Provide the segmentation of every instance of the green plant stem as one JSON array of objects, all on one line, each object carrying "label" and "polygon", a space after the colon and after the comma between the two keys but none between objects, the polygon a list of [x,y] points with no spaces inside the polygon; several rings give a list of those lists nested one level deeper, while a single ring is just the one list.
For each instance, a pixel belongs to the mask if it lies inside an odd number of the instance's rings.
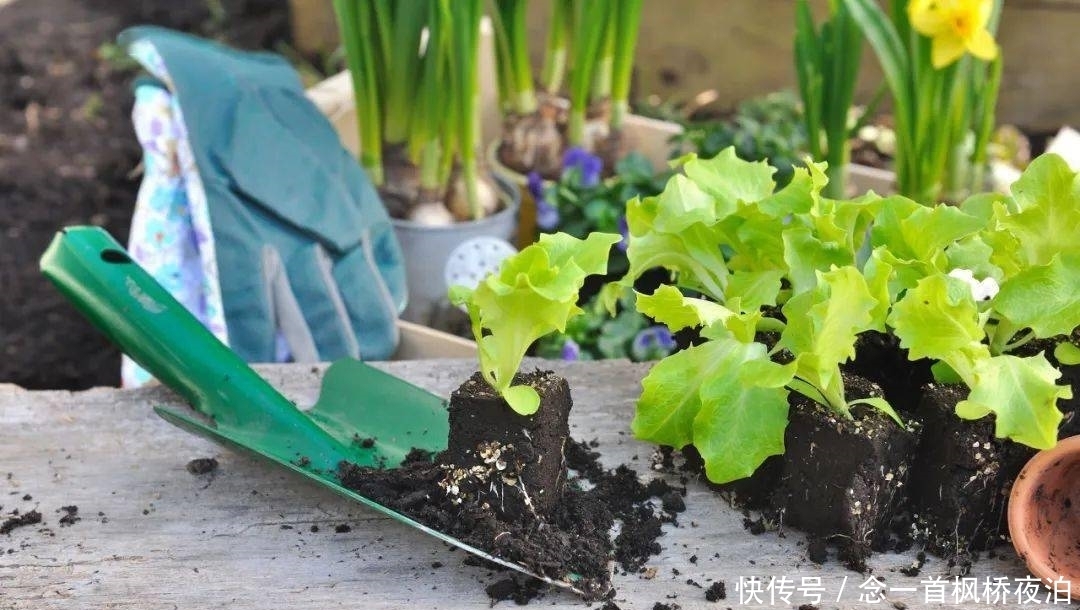
[{"label": "green plant stem", "polygon": [[[892,94],[897,142],[894,162],[899,193],[925,204],[935,203],[943,196],[955,199],[982,188],[983,169],[1000,80],[998,60],[989,64],[968,55],[942,69],[934,68],[931,59],[931,40],[915,31],[908,20],[906,0],[890,0],[888,17],[873,0],[842,0],[875,50]],[[995,32],[1003,1],[995,0],[989,31]]]},{"label": "green plant stem", "polygon": [[504,107],[521,116],[532,114],[537,110],[538,104],[533,81],[533,74],[528,51],[527,11],[528,4],[527,0],[495,0],[496,6],[494,17],[497,42],[496,48],[500,79],[501,95]]},{"label": "green plant stem", "polygon": [[877,111],[888,90],[887,86],[883,83],[877,87],[871,100],[865,107],[864,111],[852,127],[849,133],[849,138],[855,138],[861,129],[869,124],[876,117]]},{"label": "green plant stem", "polygon": [[609,0],[589,0],[578,7],[579,13],[575,19],[577,29],[572,47],[572,70],[570,80],[570,97],[571,107],[569,115],[568,134],[569,143],[573,146],[582,146],[585,142],[585,119],[589,101],[589,96],[594,70],[606,27],[606,19],[609,13]]},{"label": "green plant stem", "polygon": [[603,31],[598,54],[593,71],[591,97],[592,103],[608,100],[611,96],[616,37],[616,29],[618,25],[619,0],[608,0],[608,14],[605,19],[606,26]]},{"label": "green plant stem", "polygon": [[992,136],[996,119],[996,104],[999,94],[1003,70],[1002,56],[1000,55],[990,63],[988,76],[986,80],[981,86],[977,83],[973,90],[978,91],[984,91],[983,95],[974,95],[975,107],[972,113],[975,118],[976,132],[972,161],[973,168],[972,183],[976,189],[981,189],[985,183],[985,172],[988,162],[988,153],[989,143]]},{"label": "green plant stem", "polygon": [[[1010,341],[1021,328],[1004,319],[998,319],[990,341],[990,351],[992,355],[999,355],[1004,353],[1009,349]],[[1031,339],[1027,339],[1019,344],[1025,343]]]},{"label": "green plant stem", "polygon": [[547,41],[541,81],[545,91],[552,95],[557,94],[561,88],[565,78],[574,7],[573,0],[553,0],[549,31]]},{"label": "green plant stem", "polygon": [[[456,116],[454,112],[447,112],[445,99],[450,59],[448,55],[448,35],[449,25],[445,20],[438,2],[428,1],[425,6],[427,13],[428,38],[424,52],[417,65],[419,76],[414,99],[410,103],[412,116],[409,127],[409,155],[419,169],[421,187],[425,195],[444,191],[450,172],[442,168],[453,159]],[[452,108],[455,102],[452,97],[448,103]]]},{"label": "green plant stem", "polygon": [[[391,145],[405,143],[409,135],[411,114],[418,87],[420,71],[420,41],[428,14],[428,0],[395,0],[393,7],[393,21],[386,26],[391,42],[387,51],[389,55],[386,62],[388,73],[384,82],[386,89],[385,125],[385,143]],[[387,16],[383,16],[381,21],[388,21]]]},{"label": "green plant stem", "polygon": [[451,0],[439,0],[443,17],[452,25],[451,78],[452,82],[451,97],[456,100],[458,154],[470,214],[473,219],[479,219],[484,215],[478,194],[479,167],[477,154],[479,130],[478,111],[479,88],[478,77],[479,31],[482,14],[482,0],[452,0],[453,6],[451,10]]},{"label": "green plant stem", "polygon": [[615,42],[612,69],[611,98],[611,130],[617,132],[621,129],[629,108],[629,95],[633,72],[634,57],[640,26],[643,4],[643,0],[616,0],[615,4],[618,13],[614,28],[615,32],[613,37]]},{"label": "green plant stem", "polygon": [[376,186],[381,186],[384,182],[382,158],[382,121],[379,84],[377,73],[375,53],[372,45],[364,42],[378,36],[372,4],[368,1],[348,0],[334,0],[334,6],[346,52],[346,61],[352,76],[353,92],[356,106],[360,148],[359,160]]},{"label": "green plant stem", "polygon": [[816,31],[808,1],[800,0],[796,6],[795,61],[811,157],[828,162],[827,174],[830,179],[823,193],[827,197],[838,199],[846,194],[847,165],[850,161],[850,138],[849,116],[853,102],[864,38],[846,5],[838,1],[830,2],[830,17]]}]

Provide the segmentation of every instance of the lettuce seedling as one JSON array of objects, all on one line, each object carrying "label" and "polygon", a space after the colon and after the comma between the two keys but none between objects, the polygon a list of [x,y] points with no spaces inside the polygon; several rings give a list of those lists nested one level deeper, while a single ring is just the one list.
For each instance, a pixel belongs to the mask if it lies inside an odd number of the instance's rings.
[{"label": "lettuce seedling", "polygon": [[[897,300],[888,321],[912,359],[927,357],[939,361],[934,370],[941,380],[963,381],[971,390],[968,399],[956,406],[959,417],[975,419],[994,413],[996,434],[1039,449],[1053,447],[1062,415],[1056,407],[1057,400],[1071,397],[1071,387],[1055,385],[1060,374],[1042,354],[1024,357],[1011,354],[1035,338],[1059,341],[1055,354],[1064,363],[1076,362],[1077,348],[1061,339],[1080,327],[1080,245],[1074,240],[1080,229],[1080,179],[1059,156],[1049,154],[1034,160],[1013,188],[1012,198],[994,195],[973,197],[957,208],[941,206],[906,213],[913,203],[898,199],[885,207],[890,211],[876,227],[874,260],[892,269],[892,288]],[[921,247],[904,248],[918,241]]]},{"label": "lettuce seedling", "polygon": [[474,290],[459,285],[450,288],[450,298],[453,304],[466,306],[470,317],[473,334],[479,349],[480,370],[484,378],[507,402],[512,409],[523,416],[535,413],[539,406],[539,396],[533,388],[523,385],[513,386],[512,382],[529,347],[536,340],[554,331],[564,331],[569,320],[583,311],[577,305],[579,292],[587,275],[606,273],[610,248],[621,240],[620,234],[593,233],[583,240],[561,233],[540,235],[539,240],[503,262],[498,272],[488,275]]},{"label": "lettuce seedling", "polygon": [[[692,444],[701,452],[709,480],[721,483],[749,476],[768,456],[782,453],[787,420],[789,391],[794,390],[850,419],[852,406],[865,403],[900,421],[884,398],[846,401],[840,365],[854,357],[856,336],[871,329],[884,329],[888,291],[880,275],[871,283],[856,265],[880,199],[832,200],[820,196],[826,180],[823,164],[797,170],[788,185],[775,193],[771,167],[739,160],[730,148],[711,160],[684,158],[684,174],[675,176],[660,195],[628,203],[630,271],[621,284],[626,288],[642,273],[658,265],[674,273],[674,283],[637,298],[637,309],[675,330],[699,326],[705,342],[663,359],[646,375],[632,428],[638,438],[676,447]],[[771,349],[757,338],[759,332],[779,333],[779,340]]]}]

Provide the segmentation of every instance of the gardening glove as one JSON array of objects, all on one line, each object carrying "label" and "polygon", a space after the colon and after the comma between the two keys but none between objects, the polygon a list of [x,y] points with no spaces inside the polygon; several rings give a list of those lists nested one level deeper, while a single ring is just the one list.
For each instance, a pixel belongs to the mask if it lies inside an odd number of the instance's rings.
[{"label": "gardening glove", "polygon": [[248,362],[331,360],[347,356],[378,360],[390,356],[397,346],[396,318],[405,301],[403,261],[387,215],[370,181],[342,145],[329,122],[306,98],[295,71],[280,57],[236,51],[183,34],[153,27],[137,27],[121,33],[119,43],[155,77],[136,86],[135,125],[143,146],[146,172],[132,225],[131,255],[162,282],[220,338]]}]

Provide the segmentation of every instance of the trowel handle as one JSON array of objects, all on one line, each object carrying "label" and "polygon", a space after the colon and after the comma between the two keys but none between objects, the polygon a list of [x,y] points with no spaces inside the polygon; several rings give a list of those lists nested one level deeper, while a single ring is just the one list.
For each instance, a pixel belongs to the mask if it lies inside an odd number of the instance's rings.
[{"label": "trowel handle", "polygon": [[[250,409],[281,407],[281,403],[293,409],[292,405],[232,351],[215,337],[150,275],[130,258],[121,245],[102,228],[79,226],[66,228],[58,233],[41,259],[41,270],[84,315],[126,353],[164,384],[180,394],[205,413],[210,405],[231,399],[239,401],[232,409],[206,414],[242,425],[244,404]],[[214,394],[214,401],[205,400],[208,394]]]}]

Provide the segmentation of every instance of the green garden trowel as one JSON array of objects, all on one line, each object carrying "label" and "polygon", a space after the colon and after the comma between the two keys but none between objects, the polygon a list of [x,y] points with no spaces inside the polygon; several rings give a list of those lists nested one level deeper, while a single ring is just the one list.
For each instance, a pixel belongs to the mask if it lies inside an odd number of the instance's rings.
[{"label": "green garden trowel", "polygon": [[[73,304],[129,356],[191,404],[204,418],[193,412],[154,407],[159,415],[176,426],[231,447],[246,449],[394,519],[490,561],[580,593],[572,584],[537,575],[524,567],[493,556],[413,520],[342,486],[335,476],[338,464],[345,460],[364,467],[398,466],[412,447],[437,452],[446,448],[448,431],[447,411],[443,399],[355,359],[334,362],[325,372],[318,402],[309,410],[302,410],[282,395],[219,340],[134,261],[108,233],[97,227],[71,227],[59,232],[41,259],[41,270]],[[357,438],[377,438],[373,446],[355,442]]]}]

